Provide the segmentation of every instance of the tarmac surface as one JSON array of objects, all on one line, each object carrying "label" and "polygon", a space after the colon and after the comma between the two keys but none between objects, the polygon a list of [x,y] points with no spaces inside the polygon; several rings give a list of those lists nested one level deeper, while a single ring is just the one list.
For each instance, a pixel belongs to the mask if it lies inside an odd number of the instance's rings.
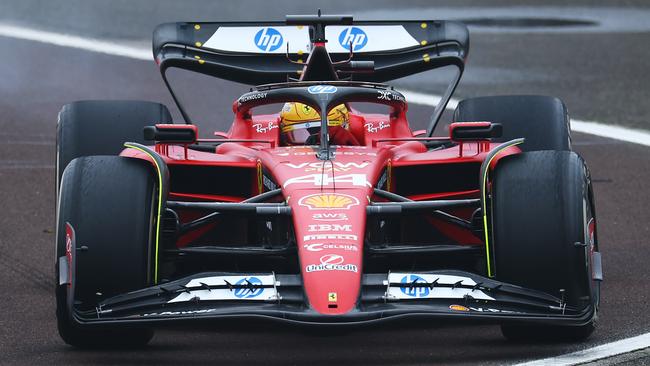
[{"label": "tarmac surface", "polygon": [[[175,329],[159,330],[147,349],[126,351],[79,351],[66,346],[57,334],[54,312],[54,173],[56,116],[63,104],[80,99],[137,99],[158,101],[173,106],[154,63],[0,36],[0,201],[2,208],[0,219],[0,364],[243,364],[410,364],[507,364],[559,355],[650,331],[649,301],[650,257],[650,189],[650,148],[586,134],[573,134],[574,147],[588,162],[594,182],[604,274],[599,329],[584,344],[513,344],[502,339],[498,326],[485,325],[419,324],[390,325],[336,334],[269,324],[229,324],[227,328]],[[620,21],[631,14],[650,14],[650,6],[640,1],[599,3],[597,7],[586,1],[549,1],[540,9],[511,7],[512,1],[479,2],[439,2],[440,14],[476,20],[486,8],[515,9],[518,13],[501,20],[501,26],[472,26],[472,48],[465,78],[455,97],[517,93],[557,95],[565,101],[573,118],[650,130],[650,75],[647,71],[649,30]],[[145,46],[156,23],[175,20],[280,19],[286,13],[314,13],[317,3],[279,1],[274,7],[264,2],[154,1],[28,1],[0,2],[0,22]],[[355,13],[361,18],[416,17],[420,13],[433,18],[437,9],[424,0],[406,4],[388,1],[364,2],[329,1],[323,12]],[[199,126],[204,132],[227,129],[231,119],[230,103],[247,88],[214,82],[199,109],[210,116],[200,120]],[[569,28],[562,31],[530,20],[514,27],[512,18],[559,18],[575,19],[603,25],[600,31]],[[406,78],[396,85],[421,92],[437,92],[441,79]],[[412,104],[408,115],[415,130],[426,125],[430,109]],[[638,352],[638,357],[620,359],[623,364],[649,364],[648,352]],[[180,87],[197,87],[193,82],[184,81]]]}]

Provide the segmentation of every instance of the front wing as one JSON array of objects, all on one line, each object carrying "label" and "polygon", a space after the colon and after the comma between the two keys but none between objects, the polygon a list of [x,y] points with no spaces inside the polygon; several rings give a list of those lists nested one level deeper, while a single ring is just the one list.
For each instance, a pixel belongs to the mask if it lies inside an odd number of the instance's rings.
[{"label": "front wing", "polygon": [[595,314],[592,306],[582,309],[575,309],[565,305],[563,299],[548,294],[493,280],[471,273],[453,270],[427,272],[403,273],[365,274],[362,281],[362,291],[355,309],[343,315],[330,315],[320,314],[311,309],[306,300],[299,275],[264,274],[201,273],[159,285],[105,299],[94,309],[83,311],[72,308],[75,320],[83,324],[134,323],[152,323],[198,319],[230,318],[234,317],[267,318],[293,323],[321,325],[337,325],[368,323],[412,317],[449,318],[460,320],[497,322],[532,322],[560,325],[583,325],[589,322]]}]

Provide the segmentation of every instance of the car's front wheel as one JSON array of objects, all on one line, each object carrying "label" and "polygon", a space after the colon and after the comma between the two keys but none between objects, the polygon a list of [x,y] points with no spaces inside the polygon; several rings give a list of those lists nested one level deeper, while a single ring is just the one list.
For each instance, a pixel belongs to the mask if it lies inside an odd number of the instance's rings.
[{"label": "car's front wheel", "polygon": [[536,151],[509,156],[500,160],[495,169],[492,187],[492,230],[494,241],[494,274],[497,280],[545,292],[562,300],[562,304],[584,313],[587,318],[581,326],[546,326],[530,324],[507,324],[502,327],[503,333],[508,339],[523,340],[575,341],[587,338],[595,330],[600,294],[599,269],[594,268],[593,258],[599,256],[595,230],[596,226],[589,173],[583,160],[577,154],[567,151]]},{"label": "car's front wheel", "polygon": [[[154,219],[157,208],[156,187],[152,169],[145,161],[115,156],[91,156],[74,159],[68,166],[63,174],[58,205],[58,220],[56,250],[56,289],[57,321],[59,333],[66,343],[79,347],[131,347],[146,345],[154,335],[151,330],[139,327],[121,328],[110,326],[84,325],[74,319],[75,312],[93,312],[99,302],[112,296],[145,287],[153,283],[155,251],[153,236]],[[60,271],[60,267],[69,270],[70,275]],[[74,295],[74,304],[69,304],[69,297]]]}]

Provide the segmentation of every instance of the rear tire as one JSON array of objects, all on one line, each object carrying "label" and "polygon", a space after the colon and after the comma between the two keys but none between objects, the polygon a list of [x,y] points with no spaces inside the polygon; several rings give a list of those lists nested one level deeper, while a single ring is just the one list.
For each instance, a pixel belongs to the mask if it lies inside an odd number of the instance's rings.
[{"label": "rear tire", "polygon": [[137,327],[119,328],[111,326],[81,325],[73,319],[68,306],[68,298],[71,287],[59,284],[59,267],[62,260],[66,260],[66,237],[65,224],[69,223],[74,229],[76,246],[75,250],[74,307],[80,311],[93,310],[100,301],[115,295],[139,289],[152,284],[154,248],[152,238],[156,199],[154,195],[156,188],[151,167],[144,161],[114,156],[93,156],[77,158],[70,163],[63,174],[60,194],[57,236],[56,281],[57,317],[59,333],[66,343],[79,347],[134,347],[146,345],[154,334],[151,330]]},{"label": "rear tire", "polygon": [[554,150],[561,151],[571,151],[570,124],[566,107],[560,99],[547,96],[520,95],[512,96],[491,96],[466,99],[460,102],[454,114],[453,122],[486,121],[503,124],[503,133],[502,137],[493,141],[507,141],[518,138],[525,137],[525,143],[518,146],[524,151]]},{"label": "rear tire", "polygon": [[59,113],[57,128],[57,155],[56,170],[58,187],[63,172],[68,164],[77,157],[99,155],[117,155],[124,149],[123,143],[127,141],[140,143],[144,143],[143,128],[158,123],[172,123],[171,116],[166,106],[155,102],[139,101],[124,101],[91,100],[87,101],[78,101],[65,105]]},{"label": "rear tire", "polygon": [[[564,299],[566,305],[583,311],[593,306],[593,315],[585,325],[577,326],[503,325],[502,330],[507,339],[522,340],[575,341],[586,339],[595,329],[600,295],[599,282],[592,279],[591,250],[598,251],[591,227],[595,228],[595,215],[591,194],[590,178],[584,161],[575,153],[560,151],[537,151],[508,156],[500,160],[495,169],[492,190],[492,227],[494,242],[495,275],[497,280],[545,292]],[[583,246],[575,243],[588,244]]]}]

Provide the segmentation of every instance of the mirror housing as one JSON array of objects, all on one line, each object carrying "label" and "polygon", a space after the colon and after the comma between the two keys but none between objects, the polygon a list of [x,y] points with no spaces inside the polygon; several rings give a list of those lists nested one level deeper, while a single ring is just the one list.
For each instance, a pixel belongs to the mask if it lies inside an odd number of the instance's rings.
[{"label": "mirror housing", "polygon": [[198,130],[195,125],[187,124],[157,124],[154,126],[145,126],[143,131],[145,140],[166,143],[192,144],[196,143],[198,135]]},{"label": "mirror housing", "polygon": [[456,122],[449,125],[450,139],[455,142],[478,141],[483,141],[502,136],[503,128],[501,124],[488,122]]}]

